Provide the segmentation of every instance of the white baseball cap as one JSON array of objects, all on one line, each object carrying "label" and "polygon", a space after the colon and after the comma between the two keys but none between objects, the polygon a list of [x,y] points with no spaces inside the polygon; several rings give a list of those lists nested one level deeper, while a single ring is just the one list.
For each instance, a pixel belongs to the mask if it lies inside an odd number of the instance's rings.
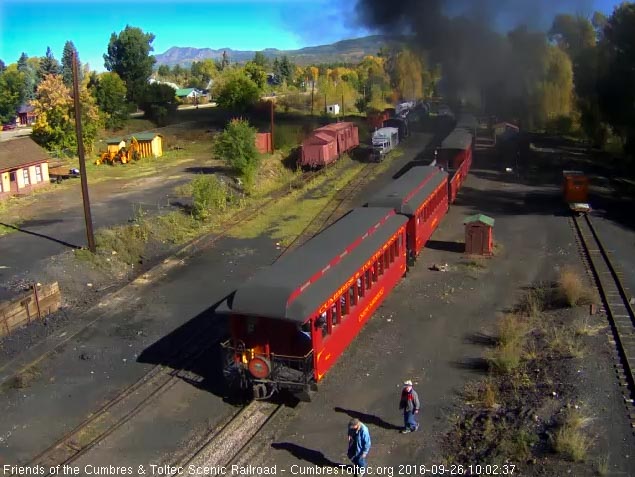
[{"label": "white baseball cap", "polygon": [[406,380],[404,383],[405,386],[412,386],[413,384],[411,380]]}]

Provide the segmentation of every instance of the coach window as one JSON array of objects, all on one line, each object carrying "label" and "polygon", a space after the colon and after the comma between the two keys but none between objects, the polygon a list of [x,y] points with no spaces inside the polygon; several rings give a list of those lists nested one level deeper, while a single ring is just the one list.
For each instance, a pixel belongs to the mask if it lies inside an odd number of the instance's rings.
[{"label": "coach window", "polygon": [[343,293],[339,300],[340,308],[340,315],[343,319],[348,313],[349,308],[348,307],[347,298],[348,298],[346,293]]},{"label": "coach window", "polygon": [[395,253],[394,246],[394,242],[390,242],[388,250],[390,263],[393,263],[395,259]]},{"label": "coach window", "polygon": [[375,265],[377,276],[378,278],[383,275],[384,270],[383,269],[383,261],[382,257],[378,257],[380,258],[376,260]]},{"label": "coach window", "polygon": [[371,270],[369,269],[367,269],[364,273],[365,290],[370,290],[370,289],[372,285],[371,274]]},{"label": "coach window", "polygon": [[377,262],[373,262],[372,269],[371,268],[372,278],[372,282],[374,283],[378,281],[378,277]]},{"label": "coach window", "polygon": [[384,265],[384,269],[386,269],[388,268],[390,264],[389,256],[389,252],[390,251],[386,250],[383,255]]},{"label": "coach window", "polygon": [[349,310],[357,304],[357,296],[358,298],[357,290],[357,286],[358,285],[354,284],[349,288],[348,298],[349,304]]},{"label": "coach window", "polygon": [[324,338],[328,335],[329,331],[329,328],[328,313],[322,313],[315,321],[315,329],[317,330],[321,330],[322,338]]},{"label": "coach window", "polygon": [[363,273],[357,280],[357,289],[358,297],[360,298],[364,296],[364,289],[365,291],[364,284],[365,279]]}]

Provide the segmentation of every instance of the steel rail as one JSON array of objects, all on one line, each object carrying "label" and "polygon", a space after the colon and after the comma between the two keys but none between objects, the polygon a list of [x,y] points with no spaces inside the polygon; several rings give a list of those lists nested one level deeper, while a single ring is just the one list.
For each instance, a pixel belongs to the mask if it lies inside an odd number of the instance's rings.
[{"label": "steel rail", "polygon": [[625,371],[625,376],[632,398],[635,391],[635,340],[635,314],[631,305],[624,286],[612,261],[590,218],[587,213],[582,221],[579,216],[573,215],[574,223],[584,249],[607,315],[619,356]]},{"label": "steel rail", "polygon": [[[184,345],[173,351],[168,359],[179,358],[177,362],[168,365],[158,364],[138,380],[94,412],[86,419],[30,460],[29,465],[44,465],[48,468],[57,465],[63,465],[71,463],[91,450],[144,409],[153,401],[180,381],[182,371],[197,360],[210,346],[203,346],[213,341],[206,332],[213,328],[211,321],[205,330],[197,330],[188,337]],[[225,236],[238,224],[258,215],[261,209],[276,201],[289,195],[293,190],[292,186],[288,191],[270,198],[261,207],[246,214],[238,214],[222,232],[216,235],[204,246],[208,247]],[[304,173],[300,179],[296,179],[292,184],[305,182],[324,173],[326,169]],[[93,436],[85,444],[80,443],[84,435]],[[128,410],[116,412],[118,407],[128,406]],[[288,246],[277,258],[289,251]],[[336,207],[329,217],[338,209]]]}]

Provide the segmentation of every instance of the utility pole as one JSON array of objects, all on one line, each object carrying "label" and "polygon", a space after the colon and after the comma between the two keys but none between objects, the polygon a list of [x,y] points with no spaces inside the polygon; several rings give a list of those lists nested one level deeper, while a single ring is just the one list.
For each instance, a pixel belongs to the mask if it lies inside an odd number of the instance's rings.
[{"label": "utility pole", "polygon": [[92,253],[96,253],[96,248],[92,221],[88,188],[85,161],[85,155],[82,137],[81,112],[79,93],[77,56],[75,51],[73,51],[72,62],[73,89],[75,116],[75,122],[78,150],[79,164],[84,213],[85,219],[88,247]]},{"label": "utility pole", "polygon": [[324,103],[325,111],[324,109],[325,114],[328,114],[327,103],[327,96],[325,92],[324,99]]},{"label": "utility pole", "polygon": [[270,100],[270,121],[271,127],[270,125],[271,135],[271,149],[272,155],[275,151],[274,146],[274,105],[273,100]]},{"label": "utility pole", "polygon": [[315,84],[315,80],[316,79],[312,78],[312,82],[311,101],[311,116],[313,116],[314,112],[314,96]]},{"label": "utility pole", "polygon": [[342,91],[342,115],[346,114],[344,112],[344,94]]}]

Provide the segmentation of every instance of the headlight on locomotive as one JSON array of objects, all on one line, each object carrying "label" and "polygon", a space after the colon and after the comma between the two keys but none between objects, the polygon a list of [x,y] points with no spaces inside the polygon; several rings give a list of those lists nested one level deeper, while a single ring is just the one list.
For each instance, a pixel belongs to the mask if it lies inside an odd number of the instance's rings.
[{"label": "headlight on locomotive", "polygon": [[270,375],[271,371],[271,364],[269,360],[263,357],[254,357],[249,361],[248,365],[248,369],[252,376],[257,379],[265,379]]}]

